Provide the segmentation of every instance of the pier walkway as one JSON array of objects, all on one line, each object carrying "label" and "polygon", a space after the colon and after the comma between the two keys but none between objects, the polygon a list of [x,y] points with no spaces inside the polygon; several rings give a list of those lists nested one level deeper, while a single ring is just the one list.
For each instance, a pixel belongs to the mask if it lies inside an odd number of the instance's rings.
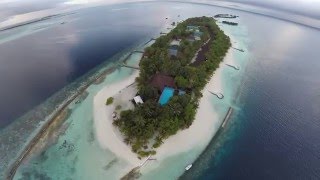
[{"label": "pier walkway", "polygon": [[232,107],[231,106],[228,110],[228,111],[224,119],[221,127],[224,128],[230,118],[231,115],[233,111]]},{"label": "pier walkway", "polygon": [[228,64],[224,64],[236,70],[240,70],[240,68],[233,65]]},{"label": "pier walkway", "polygon": [[155,38],[151,38],[150,40],[143,44],[146,45],[152,41],[153,41],[157,40]]},{"label": "pier walkway", "polygon": [[243,51],[245,50],[237,48],[233,47],[232,48],[241,52],[245,52]]},{"label": "pier walkway", "polygon": [[124,67],[134,69],[139,70],[139,67],[135,67],[133,66],[127,65],[123,63],[124,64],[119,65],[122,67]]},{"label": "pier walkway", "polygon": [[221,93],[217,93],[219,94],[213,92],[209,90],[207,91],[212,94],[213,95],[214,95],[219,99],[223,99],[224,97],[225,96]]}]

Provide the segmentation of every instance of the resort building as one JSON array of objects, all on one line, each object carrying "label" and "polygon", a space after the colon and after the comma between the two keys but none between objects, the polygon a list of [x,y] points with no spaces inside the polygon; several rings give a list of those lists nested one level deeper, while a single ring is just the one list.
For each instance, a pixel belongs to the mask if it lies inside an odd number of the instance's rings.
[{"label": "resort building", "polygon": [[178,50],[179,46],[170,46],[168,50],[169,57],[170,56],[177,56],[178,52]]},{"label": "resort building", "polygon": [[143,102],[142,98],[138,95],[139,96],[135,96],[133,99],[135,103],[135,104],[139,105],[137,104],[143,104]]},{"label": "resort building", "polygon": [[161,95],[159,99],[159,104],[161,105],[165,105],[171,98],[174,94],[174,93],[176,86],[173,77],[162,74],[156,74],[152,79],[150,85],[158,89],[159,92],[161,92]]},{"label": "resort building", "polygon": [[165,87],[163,90],[159,99],[159,103],[160,105],[164,105],[168,103],[169,101],[175,94],[180,96],[181,95],[187,94],[186,93],[186,92],[182,90],[176,90],[173,88],[169,87]]},{"label": "resort building", "polygon": [[169,87],[176,88],[175,82],[173,77],[158,73],[159,74],[154,75],[152,79],[151,78],[151,82],[150,84],[161,92],[162,92],[165,87]]},{"label": "resort building", "polygon": [[200,31],[199,26],[194,26],[190,25],[188,26],[187,27],[187,31],[192,32],[193,32],[192,34],[188,39],[189,42],[192,42],[201,40],[201,35],[204,34]]},{"label": "resort building", "polygon": [[199,26],[188,25],[187,27],[187,31],[194,31],[199,30]]},{"label": "resort building", "polygon": [[179,47],[180,45],[181,39],[175,39],[177,40],[172,40],[170,43],[168,51],[168,54],[171,56],[177,56]]},{"label": "resort building", "polygon": [[194,36],[192,35],[191,35],[186,39],[190,42],[194,42],[195,40]]},{"label": "resort building", "polygon": [[162,74],[158,73],[160,74],[156,74],[152,79],[150,83],[154,88],[158,89],[158,90],[161,94],[158,102],[159,102],[160,105],[164,105],[168,103],[170,99],[175,95],[173,94],[182,95],[186,94],[186,92],[182,90],[177,90],[176,91],[177,87],[175,84],[174,78],[173,77]]},{"label": "resort building", "polygon": [[173,40],[170,42],[170,46],[176,46],[174,45],[179,46],[180,46],[181,39],[175,39],[177,40]]},{"label": "resort building", "polygon": [[178,95],[182,95],[186,94],[186,92],[182,90],[179,89],[178,91]]},{"label": "resort building", "polygon": [[195,31],[193,34],[194,37],[196,41],[201,40],[201,38],[202,32],[198,31]]}]

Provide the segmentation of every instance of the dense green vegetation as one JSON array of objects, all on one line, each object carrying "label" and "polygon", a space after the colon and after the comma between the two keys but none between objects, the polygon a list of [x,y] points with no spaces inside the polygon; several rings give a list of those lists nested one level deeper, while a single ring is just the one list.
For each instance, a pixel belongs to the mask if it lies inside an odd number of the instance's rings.
[{"label": "dense green vegetation", "polygon": [[114,97],[109,97],[106,102],[106,105],[108,105],[112,104],[114,99],[112,98]]},{"label": "dense green vegetation", "polygon": [[[192,123],[194,119],[198,105],[198,101],[202,95],[201,91],[207,83],[214,71],[219,65],[231,45],[228,37],[219,28],[213,18],[205,17],[200,17],[196,18],[191,18],[179,24],[171,32],[164,36],[159,37],[153,45],[145,49],[145,53],[140,63],[140,76],[136,79],[140,96],[144,99],[144,104],[137,105],[134,110],[121,111],[120,119],[114,121],[114,125],[118,126],[120,130],[125,136],[125,142],[131,145],[134,152],[138,153],[140,157],[147,156],[156,152],[152,149],[160,146],[163,140],[172,135],[176,134],[178,130],[188,128]],[[160,106],[158,102],[159,94],[158,90],[150,86],[149,82],[153,75],[160,72],[172,76],[175,80],[176,85],[187,92],[185,95],[174,95],[166,105]],[[202,62],[200,65],[195,66],[190,63],[196,52],[211,36],[212,40],[209,43],[209,49],[206,55],[207,60]],[[187,25],[200,26],[200,31],[203,32],[200,41],[189,42],[187,39],[193,33],[186,30]],[[169,57],[168,52],[169,44],[172,39],[182,39],[177,57]]]}]

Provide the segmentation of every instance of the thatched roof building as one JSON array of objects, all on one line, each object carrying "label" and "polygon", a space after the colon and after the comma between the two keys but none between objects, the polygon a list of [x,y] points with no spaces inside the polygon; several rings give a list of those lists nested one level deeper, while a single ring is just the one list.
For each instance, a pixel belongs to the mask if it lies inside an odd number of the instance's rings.
[{"label": "thatched roof building", "polygon": [[161,91],[166,87],[169,87],[176,88],[175,81],[174,83],[174,78],[170,76],[165,75],[160,73],[159,73],[155,75],[154,75],[151,80],[151,81],[150,85],[156,88]]}]

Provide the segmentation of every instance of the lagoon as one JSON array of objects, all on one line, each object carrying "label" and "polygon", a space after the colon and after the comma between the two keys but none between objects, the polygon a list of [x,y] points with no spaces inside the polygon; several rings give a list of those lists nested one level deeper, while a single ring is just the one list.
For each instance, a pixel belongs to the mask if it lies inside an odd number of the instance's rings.
[{"label": "lagoon", "polygon": [[[211,138],[219,127],[221,122],[217,121],[212,132],[205,141],[192,149],[166,159],[161,165],[147,167],[140,179],[177,179],[184,171],[184,167],[188,164],[195,161],[194,166],[180,179],[232,179],[236,178],[253,179],[265,178],[270,179],[282,178],[287,179],[305,178],[317,179],[320,175],[317,169],[320,165],[317,160],[320,150],[316,145],[319,140],[318,133],[320,112],[317,110],[320,105],[319,88],[320,83],[316,75],[320,67],[317,48],[320,46],[319,31],[308,27],[254,14],[210,6],[179,3],[153,3],[122,4],[115,7],[127,7],[120,11],[109,12],[115,6],[98,7],[84,10],[77,15],[86,17],[96,23],[95,25],[113,23],[117,27],[135,26],[138,31],[133,31],[131,35],[124,35],[131,32],[125,31],[113,41],[106,40],[109,46],[101,47],[101,52],[119,42],[119,49],[114,52],[134,47],[157,35],[162,28],[166,28],[172,22],[194,16],[213,15],[220,13],[227,13],[239,15],[239,26],[235,27],[220,24],[229,36],[233,36],[234,44],[237,48],[245,49],[245,53],[234,51],[231,55],[235,61],[227,62],[240,68],[239,72],[227,66],[223,66],[221,74],[223,80],[222,87],[225,98],[221,100],[214,97],[210,99],[212,110],[219,113],[218,119],[223,119],[228,107],[232,106],[235,110],[224,131],[215,139],[209,143]],[[118,68],[106,77],[102,83],[90,86],[87,90],[88,95],[80,104],[72,103],[68,108],[72,111],[64,124],[65,129],[59,133],[45,148],[37,153],[20,168],[15,179],[26,177],[50,177],[54,179],[73,177],[79,179],[102,179],[106,177],[114,179],[126,162],[118,158],[111,152],[100,147],[94,135],[94,129],[92,113],[92,106],[93,96],[103,87],[122,80],[133,73],[132,69]],[[93,27],[75,20],[75,24],[82,24],[83,28],[69,28],[71,32],[76,31],[93,32],[86,38],[91,40],[93,35],[99,36]],[[95,19],[97,15],[110,17],[107,23]],[[90,58],[85,58],[78,62],[91,64]],[[129,44],[125,45],[127,37],[136,37]],[[36,34],[24,37],[25,41],[30,42],[27,38],[35,38]],[[101,29],[100,33],[109,32],[110,26],[106,29]],[[137,63],[137,57],[133,56],[130,62]],[[70,37],[70,41],[76,44],[77,39]],[[123,18],[118,21],[111,20],[112,17]],[[92,48],[90,53],[95,54],[95,50],[100,48]],[[41,33],[54,33],[51,31],[41,31]],[[169,17],[170,21],[166,22],[164,17]],[[123,41],[118,41],[120,37],[124,37]],[[68,146],[62,146],[66,140]],[[70,61],[77,65],[77,61]],[[272,29],[267,25],[272,24]],[[66,78],[62,79],[67,84]],[[77,66],[82,67],[81,63]]]}]

